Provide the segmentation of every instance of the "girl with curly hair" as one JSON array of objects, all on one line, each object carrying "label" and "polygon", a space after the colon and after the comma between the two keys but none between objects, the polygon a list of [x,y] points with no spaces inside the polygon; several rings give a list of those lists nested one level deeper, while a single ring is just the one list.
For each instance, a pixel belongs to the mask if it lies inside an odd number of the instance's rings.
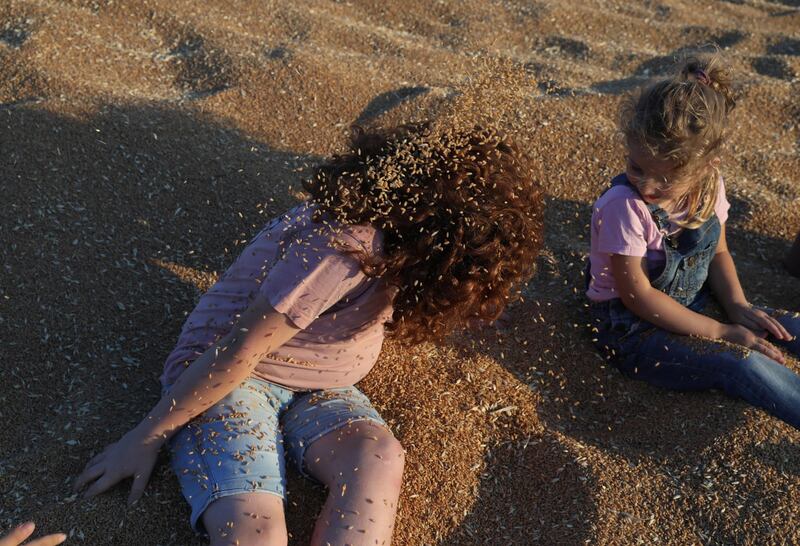
[{"label": "girl with curly hair", "polygon": [[284,455],[300,472],[328,487],[328,496],[313,533],[312,544],[390,544],[404,464],[404,450],[364,394],[353,386],[375,365],[385,334],[413,343],[441,339],[472,321],[493,322],[516,295],[518,286],[529,277],[542,239],[541,193],[532,176],[527,158],[501,132],[482,128],[436,131],[428,123],[372,132],[355,129],[350,150],[322,165],[305,185],[311,198],[267,224],[190,313],[162,374],[163,397],[140,424],[88,462],[75,487],[89,486],[87,495],[97,495],[128,476],[134,478],[129,503],[140,498],[163,444],[170,445],[172,464],[191,509],[191,526],[208,534],[211,544],[286,544]]}]

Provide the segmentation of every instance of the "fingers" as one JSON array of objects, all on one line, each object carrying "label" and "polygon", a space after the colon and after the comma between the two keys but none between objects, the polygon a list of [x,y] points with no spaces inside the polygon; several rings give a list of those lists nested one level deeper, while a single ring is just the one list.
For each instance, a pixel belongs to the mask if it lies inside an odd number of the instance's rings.
[{"label": "fingers", "polygon": [[73,486],[73,491],[76,492],[82,488],[90,481],[98,477],[96,464],[97,465],[105,459],[107,453],[106,449],[90,459],[87,463],[83,471]]},{"label": "fingers", "polygon": [[782,353],[774,346],[770,343],[762,339],[758,339],[752,348],[782,364],[785,364],[785,359]]},{"label": "fingers", "polygon": [[[6,537],[0,537],[0,546],[18,546],[27,538],[32,534],[35,529],[35,524],[31,521],[15,528]],[[27,543],[25,546],[54,546],[60,544],[66,540],[67,536],[64,534],[60,534],[49,535]]]},{"label": "fingers", "polygon": [[105,473],[105,467],[99,464],[88,468],[77,478],[73,488],[75,492],[81,489],[90,482],[96,479],[100,476]]},{"label": "fingers", "polygon": [[89,498],[101,493],[107,490],[119,481],[119,478],[111,476],[106,473],[91,485],[84,495],[85,498]]},{"label": "fingers", "polygon": [[768,315],[769,319],[775,323],[776,327],[783,335],[782,339],[785,341],[790,341],[794,338],[785,327],[775,318]]},{"label": "fingers", "polygon": [[65,541],[67,537],[65,534],[60,533],[46,536],[35,540],[26,544],[25,546],[54,546],[60,544]]},{"label": "fingers", "polygon": [[777,339],[782,340],[788,340],[788,333],[782,325],[777,320],[760,310],[754,310],[753,314],[754,320],[758,323],[759,327],[765,330]]},{"label": "fingers", "polygon": [[735,321],[737,323],[747,328],[759,337],[766,337],[769,333],[761,322],[756,314],[756,310],[752,309],[749,309],[740,315]]},{"label": "fingers", "polygon": [[32,522],[28,522],[14,528],[7,536],[0,538],[0,546],[17,546],[32,534],[35,528],[35,524]]},{"label": "fingers", "polygon": [[86,468],[87,468],[96,464],[100,462],[104,459],[106,455],[106,451],[104,451],[96,455],[87,463]]},{"label": "fingers", "polygon": [[[783,325],[776,319],[761,309],[751,308],[749,312],[742,317],[742,323],[747,322],[746,326],[751,329],[763,330],[774,337],[779,340],[790,341],[792,337]],[[755,327],[750,324],[756,325]]]},{"label": "fingers", "polygon": [[145,471],[134,475],[134,479],[128,499],[128,506],[130,506],[137,502],[141,497],[148,482],[153,468],[152,465]]}]

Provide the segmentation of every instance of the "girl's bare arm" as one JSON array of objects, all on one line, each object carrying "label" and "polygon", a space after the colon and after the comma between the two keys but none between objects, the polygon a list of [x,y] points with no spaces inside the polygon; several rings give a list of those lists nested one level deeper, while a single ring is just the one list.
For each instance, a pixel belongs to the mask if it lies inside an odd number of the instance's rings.
[{"label": "girl's bare arm", "polygon": [[265,296],[259,294],[241,316],[230,333],[211,346],[182,373],[170,390],[137,426],[143,437],[160,438],[163,443],[185,424],[231,392],[248,377],[261,357],[277,349],[296,334],[299,330],[286,316],[274,310]]},{"label": "girl's bare arm", "polygon": [[780,340],[788,340],[792,337],[778,321],[761,310],[753,308],[747,300],[739,280],[733,260],[727,246],[725,225],[723,223],[719,241],[709,269],[709,281],[717,299],[725,310],[729,318],[734,322],[742,325],[756,332],[768,332]]},{"label": "girl's bare arm", "polygon": [[709,268],[709,281],[717,299],[728,315],[736,305],[749,305],[740,283],[732,257],[727,246],[725,225],[723,223],[714,258]]},{"label": "girl's bare arm", "polygon": [[644,258],[619,255],[612,255],[611,260],[612,271],[620,297],[627,308],[641,318],[673,333],[684,335],[692,335],[724,340],[754,349],[781,363],[786,361],[778,349],[740,324],[724,324],[702,314],[695,312],[679,303],[671,297],[657,289],[653,288],[646,273],[646,263]]},{"label": "girl's bare arm", "polygon": [[612,271],[619,296],[626,307],[639,317],[664,329],[681,335],[697,335],[712,338],[722,338],[724,325],[711,318],[688,309],[663,292],[652,287],[646,272],[646,258],[613,254],[611,258]]},{"label": "girl's bare arm", "polygon": [[134,477],[128,501],[131,505],[141,497],[157,459],[158,452],[165,441],[190,420],[226,396],[247,378],[261,357],[281,346],[299,331],[286,317],[273,309],[265,296],[259,295],[241,316],[230,333],[211,346],[181,374],[169,393],[163,397],[141,422],[118,441],[106,447],[104,451],[90,460],[74,485],[76,490],[89,485],[86,495],[91,496],[101,493],[126,477]]}]

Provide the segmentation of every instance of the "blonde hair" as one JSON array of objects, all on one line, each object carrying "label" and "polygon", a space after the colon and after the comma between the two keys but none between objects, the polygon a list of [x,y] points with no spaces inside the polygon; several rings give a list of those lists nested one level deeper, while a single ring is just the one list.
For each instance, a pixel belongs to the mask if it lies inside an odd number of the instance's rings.
[{"label": "blonde hair", "polygon": [[[687,58],[677,74],[650,84],[624,102],[621,111],[621,130],[628,141],[638,143],[655,157],[672,161],[677,173],[690,175],[706,165],[725,142],[728,116],[735,106],[730,76],[723,67],[720,55],[715,55]],[[720,174],[712,164],[711,173],[699,180],[693,180],[691,186],[680,199],[678,207],[686,212],[685,218],[677,223],[680,227],[692,229],[702,225],[713,213],[719,186]]]}]

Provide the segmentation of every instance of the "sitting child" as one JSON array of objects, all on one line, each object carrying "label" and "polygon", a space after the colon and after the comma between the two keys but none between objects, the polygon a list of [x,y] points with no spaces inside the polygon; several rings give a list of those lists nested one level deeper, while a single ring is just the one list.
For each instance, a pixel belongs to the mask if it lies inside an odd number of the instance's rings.
[{"label": "sitting child", "polygon": [[525,157],[502,133],[487,129],[433,132],[426,124],[382,132],[356,131],[349,151],[322,166],[305,186],[312,198],[269,222],[189,314],[175,349],[167,359],[162,379],[164,396],[139,425],[90,461],[75,486],[89,485],[88,496],[101,493],[128,476],[134,478],[130,501],[140,498],[162,446],[168,443],[173,453],[173,466],[191,510],[191,526],[210,535],[211,545],[286,544],[284,454],[301,473],[326,485],[330,493],[313,531],[312,544],[390,544],[400,488],[405,452],[366,396],[353,386],[375,365],[386,332],[412,343],[439,339],[473,321],[490,322],[498,317],[521,283],[529,277],[542,239],[541,195]]},{"label": "sitting child", "polygon": [[[623,111],[622,128],[627,143],[627,170],[612,181],[612,186],[594,204],[591,225],[590,277],[587,291],[597,347],[626,375],[669,389],[689,390],[719,389],[759,407],[800,429],[800,377],[786,366],[782,349],[800,356],[800,316],[780,310],[760,309],[749,303],[740,284],[726,240],[725,224],[729,207],[719,169],[728,116],[734,105],[727,75],[718,57],[688,60],[677,75],[653,83],[631,100]],[[730,323],[722,323],[702,313],[709,289],[725,310]]]}]

